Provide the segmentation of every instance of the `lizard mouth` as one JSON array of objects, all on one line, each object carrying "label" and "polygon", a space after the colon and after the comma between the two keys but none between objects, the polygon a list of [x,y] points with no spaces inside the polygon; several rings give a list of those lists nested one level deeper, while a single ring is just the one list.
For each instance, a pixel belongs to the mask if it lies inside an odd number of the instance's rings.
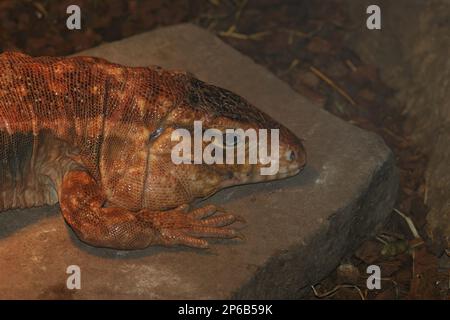
[{"label": "lizard mouth", "polygon": [[275,180],[282,179],[294,176],[301,172],[304,168],[306,164],[306,156],[302,156],[301,158],[295,158],[289,157],[289,162],[280,159],[279,168],[276,174],[268,175],[262,175],[260,172],[261,167],[257,165],[253,165],[250,171],[243,172],[239,172],[232,174],[223,182],[222,187],[245,184],[262,182]]},{"label": "lizard mouth", "polygon": [[[294,176],[301,172],[306,167],[307,157],[305,149],[300,140],[295,139],[292,143],[286,143],[281,146],[278,158],[268,165],[262,165],[260,164],[254,165],[242,171],[233,172],[229,172],[229,176],[225,180],[222,186],[228,186],[262,182],[282,179]],[[270,174],[263,174],[261,168],[275,167],[275,170]]]}]

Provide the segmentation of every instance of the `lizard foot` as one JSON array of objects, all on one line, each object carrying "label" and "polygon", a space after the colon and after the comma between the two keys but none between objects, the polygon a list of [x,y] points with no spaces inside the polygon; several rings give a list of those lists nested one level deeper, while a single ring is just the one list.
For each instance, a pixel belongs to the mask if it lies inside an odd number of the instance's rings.
[{"label": "lizard foot", "polygon": [[221,209],[213,205],[210,205],[188,212],[188,205],[182,205],[170,211],[164,212],[142,212],[145,220],[150,219],[153,229],[157,230],[158,243],[166,246],[181,245],[198,248],[208,248],[208,242],[204,238],[239,238],[243,239],[242,235],[234,229],[227,227],[237,221],[245,222],[241,217],[231,214],[225,212]]},{"label": "lizard foot", "polygon": [[146,248],[151,245],[182,245],[200,248],[208,247],[207,241],[201,238],[209,237],[214,238],[235,238],[242,237],[235,229],[227,227],[237,221],[243,220],[214,206],[208,206],[188,212],[188,206],[184,205],[169,211],[153,211],[146,209],[136,212],[119,207],[104,207],[103,203],[107,200],[101,188],[90,174],[84,171],[74,170],[65,174],[59,194],[60,205],[64,218],[82,241],[95,246],[129,250]]}]

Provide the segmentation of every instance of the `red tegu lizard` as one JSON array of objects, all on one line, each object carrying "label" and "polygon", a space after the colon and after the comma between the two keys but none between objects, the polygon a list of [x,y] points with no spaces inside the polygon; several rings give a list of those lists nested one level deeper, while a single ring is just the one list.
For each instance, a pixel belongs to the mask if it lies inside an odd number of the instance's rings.
[{"label": "red tegu lizard", "polygon": [[[0,57],[0,211],[59,203],[64,218],[81,240],[91,245],[121,249],[138,249],[153,245],[183,245],[202,248],[209,246],[206,238],[235,238],[239,233],[231,226],[238,218],[211,205],[189,211],[188,204],[199,198],[204,198],[228,186],[278,179],[297,174],[305,165],[306,155],[300,140],[287,129],[234,93],[200,81],[188,73],[164,70],[158,67],[126,67],[93,57],[77,57],[65,58],[43,57],[35,58],[19,53],[2,53]],[[259,164],[173,164],[170,151],[175,142],[171,141],[171,133],[179,127],[192,131],[194,120],[201,120],[204,128],[279,129],[279,173],[272,176],[260,175]]]}]

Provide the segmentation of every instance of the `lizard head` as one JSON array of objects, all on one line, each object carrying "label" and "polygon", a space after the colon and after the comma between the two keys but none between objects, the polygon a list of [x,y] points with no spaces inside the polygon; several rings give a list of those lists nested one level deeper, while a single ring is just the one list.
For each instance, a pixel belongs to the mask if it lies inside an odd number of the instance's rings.
[{"label": "lizard head", "polygon": [[[165,120],[165,125],[154,144],[153,149],[165,153],[165,160],[157,162],[160,169],[163,164],[165,172],[170,171],[170,176],[176,178],[169,183],[181,185],[180,189],[194,198],[207,196],[221,189],[229,186],[273,180],[289,177],[298,174],[306,164],[306,153],[301,141],[289,130],[239,96],[229,91],[203,82],[192,77],[183,100],[177,107],[172,109]],[[161,179],[157,182],[161,185]]]}]

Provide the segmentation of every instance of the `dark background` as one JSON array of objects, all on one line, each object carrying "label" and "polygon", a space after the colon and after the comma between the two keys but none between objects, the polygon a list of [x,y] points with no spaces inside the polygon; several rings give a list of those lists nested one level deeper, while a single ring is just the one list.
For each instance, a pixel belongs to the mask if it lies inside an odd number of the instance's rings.
[{"label": "dark background", "polygon": [[[338,299],[413,299],[417,298],[438,299],[449,298],[448,284],[449,271],[441,266],[443,259],[449,259],[443,237],[431,237],[427,229],[427,215],[430,209],[426,204],[427,193],[426,174],[431,152],[412,136],[414,128],[405,109],[405,103],[395,98],[399,90],[384,82],[381,75],[386,64],[371,63],[359,55],[348,40],[348,36],[355,33],[361,26],[353,17],[347,1],[254,0],[244,1],[218,0],[128,1],[122,0],[18,1],[2,0],[0,4],[0,51],[17,50],[34,56],[47,55],[65,55],[162,26],[186,22],[195,23],[214,32],[226,42],[269,69],[316,105],[353,124],[378,133],[395,153],[401,176],[401,186],[396,208],[411,218],[420,235],[420,239],[415,239],[404,219],[398,214],[394,213],[381,234],[376,238],[366,241],[354,255],[346,258],[336,270],[316,286],[317,292],[311,291],[307,298]],[[381,291],[365,292],[365,270],[368,264],[380,264],[386,284]],[[80,5],[82,12],[82,30],[69,32],[66,27],[66,7],[71,4]],[[365,12],[361,12],[361,19],[365,19]]]}]

